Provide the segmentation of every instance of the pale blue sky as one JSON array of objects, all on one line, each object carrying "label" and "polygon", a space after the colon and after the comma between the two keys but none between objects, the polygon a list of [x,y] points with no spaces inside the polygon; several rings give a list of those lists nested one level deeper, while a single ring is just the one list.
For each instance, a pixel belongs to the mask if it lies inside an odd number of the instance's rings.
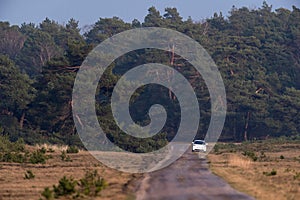
[{"label": "pale blue sky", "polygon": [[[80,26],[89,25],[94,23],[101,17],[110,17],[117,16],[126,21],[131,22],[134,18],[138,18],[141,22],[147,14],[148,7],[155,6],[163,15],[165,7],[176,7],[183,18],[185,19],[189,16],[191,16],[193,20],[198,21],[212,16],[214,12],[222,12],[225,17],[234,4],[237,8],[244,6],[251,8],[261,7],[263,0],[104,0],[33,0],[0,0],[0,21],[8,21],[12,24],[19,24],[32,22],[37,24],[47,17],[61,23],[66,23],[70,18],[74,18],[80,21]],[[267,0],[268,4],[273,5],[274,9],[281,7],[291,9],[293,4],[300,8],[300,0]]]}]

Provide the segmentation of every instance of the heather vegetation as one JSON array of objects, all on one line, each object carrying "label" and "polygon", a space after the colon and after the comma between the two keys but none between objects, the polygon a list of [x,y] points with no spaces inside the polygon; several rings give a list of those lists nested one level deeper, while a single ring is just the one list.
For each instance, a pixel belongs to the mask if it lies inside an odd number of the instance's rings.
[{"label": "heather vegetation", "polygon": [[223,178],[233,187],[250,195],[257,199],[299,199],[300,195],[300,190],[299,186],[300,182],[300,167],[299,140],[291,140],[288,138],[278,138],[261,141],[256,141],[237,143],[217,143],[213,151],[208,156],[210,164],[210,168],[214,173]]},{"label": "heather vegetation", "polygon": [[107,185],[106,181],[100,176],[99,175],[97,171],[93,171],[87,171],[84,177],[79,180],[74,180],[74,178],[65,176],[59,180],[59,181],[58,185],[53,185],[53,189],[46,187],[42,193],[42,196],[46,199],[50,199],[63,197],[75,199],[90,199],[98,195],[100,191],[104,189]]}]

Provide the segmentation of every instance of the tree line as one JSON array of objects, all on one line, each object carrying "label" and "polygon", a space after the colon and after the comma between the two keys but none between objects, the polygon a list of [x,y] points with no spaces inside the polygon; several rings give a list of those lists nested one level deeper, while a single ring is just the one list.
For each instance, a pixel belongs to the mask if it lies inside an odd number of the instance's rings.
[{"label": "tree line", "polygon": [[[25,23],[19,26],[2,21],[0,27],[0,134],[9,135],[10,139],[14,141],[21,137],[30,144],[41,142],[63,143],[80,145],[72,115],[72,88],[78,69],[91,50],[104,40],[123,31],[143,27],[162,27],[172,29],[183,33],[197,41],[205,48],[218,66],[224,81],[227,97],[227,105],[228,109],[224,128],[220,140],[242,141],[252,139],[263,139],[283,136],[299,138],[300,126],[300,9],[294,6],[291,10],[280,8],[273,11],[271,6],[264,2],[260,8],[254,9],[233,7],[226,18],[222,13],[216,13],[210,18],[200,21],[194,21],[191,17],[185,20],[181,17],[176,8],[166,8],[163,15],[154,7],[149,8],[143,22],[135,19],[130,24],[117,17],[109,18],[101,18],[84,33],[80,29],[76,20],[72,19],[63,25],[47,18],[39,24]],[[197,92],[199,104],[201,108],[201,120],[199,124],[198,137],[204,137],[210,120],[210,101],[207,89],[201,76],[193,76],[195,70],[182,58],[169,52],[163,52],[151,49],[144,49],[128,53],[115,61],[105,73],[99,84],[96,96],[96,106],[100,124],[104,127],[110,140],[125,144],[134,139],[126,136],[119,130],[113,120],[110,108],[110,98],[115,83],[123,74],[134,66],[154,61],[163,63],[175,68],[187,77]],[[178,127],[180,111],[177,100],[166,88],[155,88],[156,86],[146,86],[133,98],[137,101],[132,105],[133,117],[138,124],[146,124],[150,121],[146,111],[152,103],[160,103],[167,106],[167,110],[175,109],[172,115],[168,116],[168,126],[164,128],[164,133],[146,141],[146,149],[141,148],[138,142],[134,148],[138,152],[143,152],[150,148],[166,144],[163,140],[170,140]],[[151,102],[146,107],[143,101]],[[149,93],[155,89],[159,92]]]}]

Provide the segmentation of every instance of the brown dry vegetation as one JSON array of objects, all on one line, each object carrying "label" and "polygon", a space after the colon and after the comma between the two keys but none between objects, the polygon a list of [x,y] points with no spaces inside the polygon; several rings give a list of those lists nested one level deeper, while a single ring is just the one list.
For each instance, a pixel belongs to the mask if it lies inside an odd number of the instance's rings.
[{"label": "brown dry vegetation", "polygon": [[[235,188],[256,198],[264,200],[266,199],[279,200],[285,199],[292,200],[300,199],[300,142],[284,142],[280,143],[268,142],[264,142],[259,142],[243,144],[231,144],[220,145],[215,152],[209,154],[210,168],[214,173],[223,178]],[[257,160],[244,155],[246,150],[255,153]],[[270,174],[273,170],[273,175]]]},{"label": "brown dry vegetation", "polygon": [[[51,147],[55,152],[46,154],[52,156],[52,158],[46,161],[46,164],[10,163],[0,163],[0,199],[33,199],[37,200],[41,197],[41,193],[46,186],[50,188],[54,185],[57,185],[59,180],[64,176],[68,177],[72,177],[77,180],[82,179],[87,171],[97,170],[99,175],[104,178],[108,185],[106,188],[99,193],[98,197],[88,199],[130,199],[134,195],[129,191],[133,191],[133,187],[132,181],[142,175],[125,173],[106,167],[85,151],[81,151],[76,154],[67,154],[73,162],[66,162],[62,161],[60,155],[63,148],[59,148],[54,146],[55,147]],[[33,179],[24,179],[24,175],[27,170],[31,170],[36,177]],[[27,147],[27,149],[36,149],[32,147]]]}]

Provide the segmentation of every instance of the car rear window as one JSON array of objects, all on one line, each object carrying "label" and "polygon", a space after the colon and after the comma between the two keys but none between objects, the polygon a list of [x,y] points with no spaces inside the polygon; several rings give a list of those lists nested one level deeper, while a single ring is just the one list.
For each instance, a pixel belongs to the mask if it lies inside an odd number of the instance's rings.
[{"label": "car rear window", "polygon": [[203,141],[195,141],[194,144],[205,144],[205,142]]}]

